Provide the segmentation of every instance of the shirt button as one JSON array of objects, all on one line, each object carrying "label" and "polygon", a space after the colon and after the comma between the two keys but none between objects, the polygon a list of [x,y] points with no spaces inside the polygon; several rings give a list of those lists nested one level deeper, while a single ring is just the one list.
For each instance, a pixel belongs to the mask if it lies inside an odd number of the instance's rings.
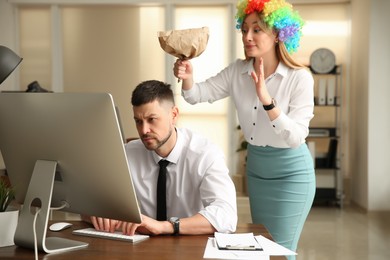
[{"label": "shirt button", "polygon": [[254,108],[255,109],[257,109],[256,105]]},{"label": "shirt button", "polygon": [[252,124],[255,126],[255,123]]},{"label": "shirt button", "polygon": [[253,140],[253,137],[251,137],[251,140]]},{"label": "shirt button", "polygon": [[275,125],[272,126],[275,128]]}]

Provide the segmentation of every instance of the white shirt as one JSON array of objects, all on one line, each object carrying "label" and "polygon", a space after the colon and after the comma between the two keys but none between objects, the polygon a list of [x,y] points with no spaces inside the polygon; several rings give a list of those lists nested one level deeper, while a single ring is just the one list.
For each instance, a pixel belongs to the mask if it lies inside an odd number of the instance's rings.
[{"label": "white shirt", "polygon": [[[218,232],[232,232],[236,231],[237,219],[236,194],[235,187],[229,175],[229,171],[226,165],[222,151],[215,145],[202,136],[194,133],[187,129],[182,128],[177,130],[177,141],[175,146],[171,153],[165,159],[171,162],[167,167],[167,213],[168,219],[171,217],[177,217],[181,218],[190,217],[198,213],[204,216]],[[153,151],[147,150],[140,139],[127,143],[125,147],[135,189],[141,212],[149,217],[156,218],[156,191],[159,168],[158,162],[162,158]]]},{"label": "white shirt", "polygon": [[265,79],[266,86],[271,96],[276,100],[277,104],[281,111],[280,116],[271,122],[256,93],[255,84],[250,74],[254,71],[253,64],[253,60],[246,61],[238,59],[216,75],[201,83],[195,83],[193,87],[189,90],[183,90],[182,94],[186,101],[192,104],[203,102],[207,102],[211,103],[231,95],[235,104],[240,125],[246,140],[251,144],[259,146],[269,146],[281,148],[297,147],[304,142],[309,132],[308,128],[310,120],[313,118],[314,102],[314,81],[310,72],[305,69],[292,69],[280,62],[274,74]]}]

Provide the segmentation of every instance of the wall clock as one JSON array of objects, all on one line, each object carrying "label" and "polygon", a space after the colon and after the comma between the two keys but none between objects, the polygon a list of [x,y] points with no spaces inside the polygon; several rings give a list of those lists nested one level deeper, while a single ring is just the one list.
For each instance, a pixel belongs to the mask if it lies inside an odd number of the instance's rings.
[{"label": "wall clock", "polygon": [[310,57],[310,66],[314,73],[322,74],[326,74],[332,72],[334,69],[336,65],[336,60],[335,55],[330,49],[324,48],[319,48],[312,53]]}]

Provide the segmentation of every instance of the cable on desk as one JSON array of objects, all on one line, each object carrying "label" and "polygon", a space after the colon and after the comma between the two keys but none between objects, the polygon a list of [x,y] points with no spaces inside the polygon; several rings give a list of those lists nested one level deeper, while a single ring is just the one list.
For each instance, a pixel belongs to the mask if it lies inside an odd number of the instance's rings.
[{"label": "cable on desk", "polygon": [[34,246],[35,260],[38,260],[38,252],[37,241],[36,224],[37,216],[38,216],[40,211],[42,210],[40,209],[36,211],[35,214],[33,222],[33,228],[34,242]]},{"label": "cable on desk", "polygon": [[58,207],[50,207],[50,210],[59,210],[63,209],[67,207],[69,207],[69,203],[65,201],[62,201],[62,205]]}]

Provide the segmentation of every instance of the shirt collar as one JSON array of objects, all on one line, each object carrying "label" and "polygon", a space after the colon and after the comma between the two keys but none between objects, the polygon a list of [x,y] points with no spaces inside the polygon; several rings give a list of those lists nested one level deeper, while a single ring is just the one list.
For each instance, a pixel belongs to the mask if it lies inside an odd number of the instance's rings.
[{"label": "shirt collar", "polygon": [[[242,68],[241,73],[243,74],[247,74],[250,76],[253,71],[254,71],[253,62],[253,57],[252,59],[244,61],[244,65]],[[274,74],[275,75],[279,74],[280,75],[283,77],[287,76],[288,70],[289,69],[283,62],[279,62],[279,63]]]},{"label": "shirt collar", "polygon": [[176,143],[173,149],[170,153],[166,158],[163,158],[156,153],[157,152],[152,152],[152,154],[153,158],[157,165],[161,159],[165,159],[172,163],[177,164],[178,161],[181,153],[182,153],[184,140],[183,139],[182,133],[178,130],[180,129],[175,128],[177,136],[177,137]]}]

